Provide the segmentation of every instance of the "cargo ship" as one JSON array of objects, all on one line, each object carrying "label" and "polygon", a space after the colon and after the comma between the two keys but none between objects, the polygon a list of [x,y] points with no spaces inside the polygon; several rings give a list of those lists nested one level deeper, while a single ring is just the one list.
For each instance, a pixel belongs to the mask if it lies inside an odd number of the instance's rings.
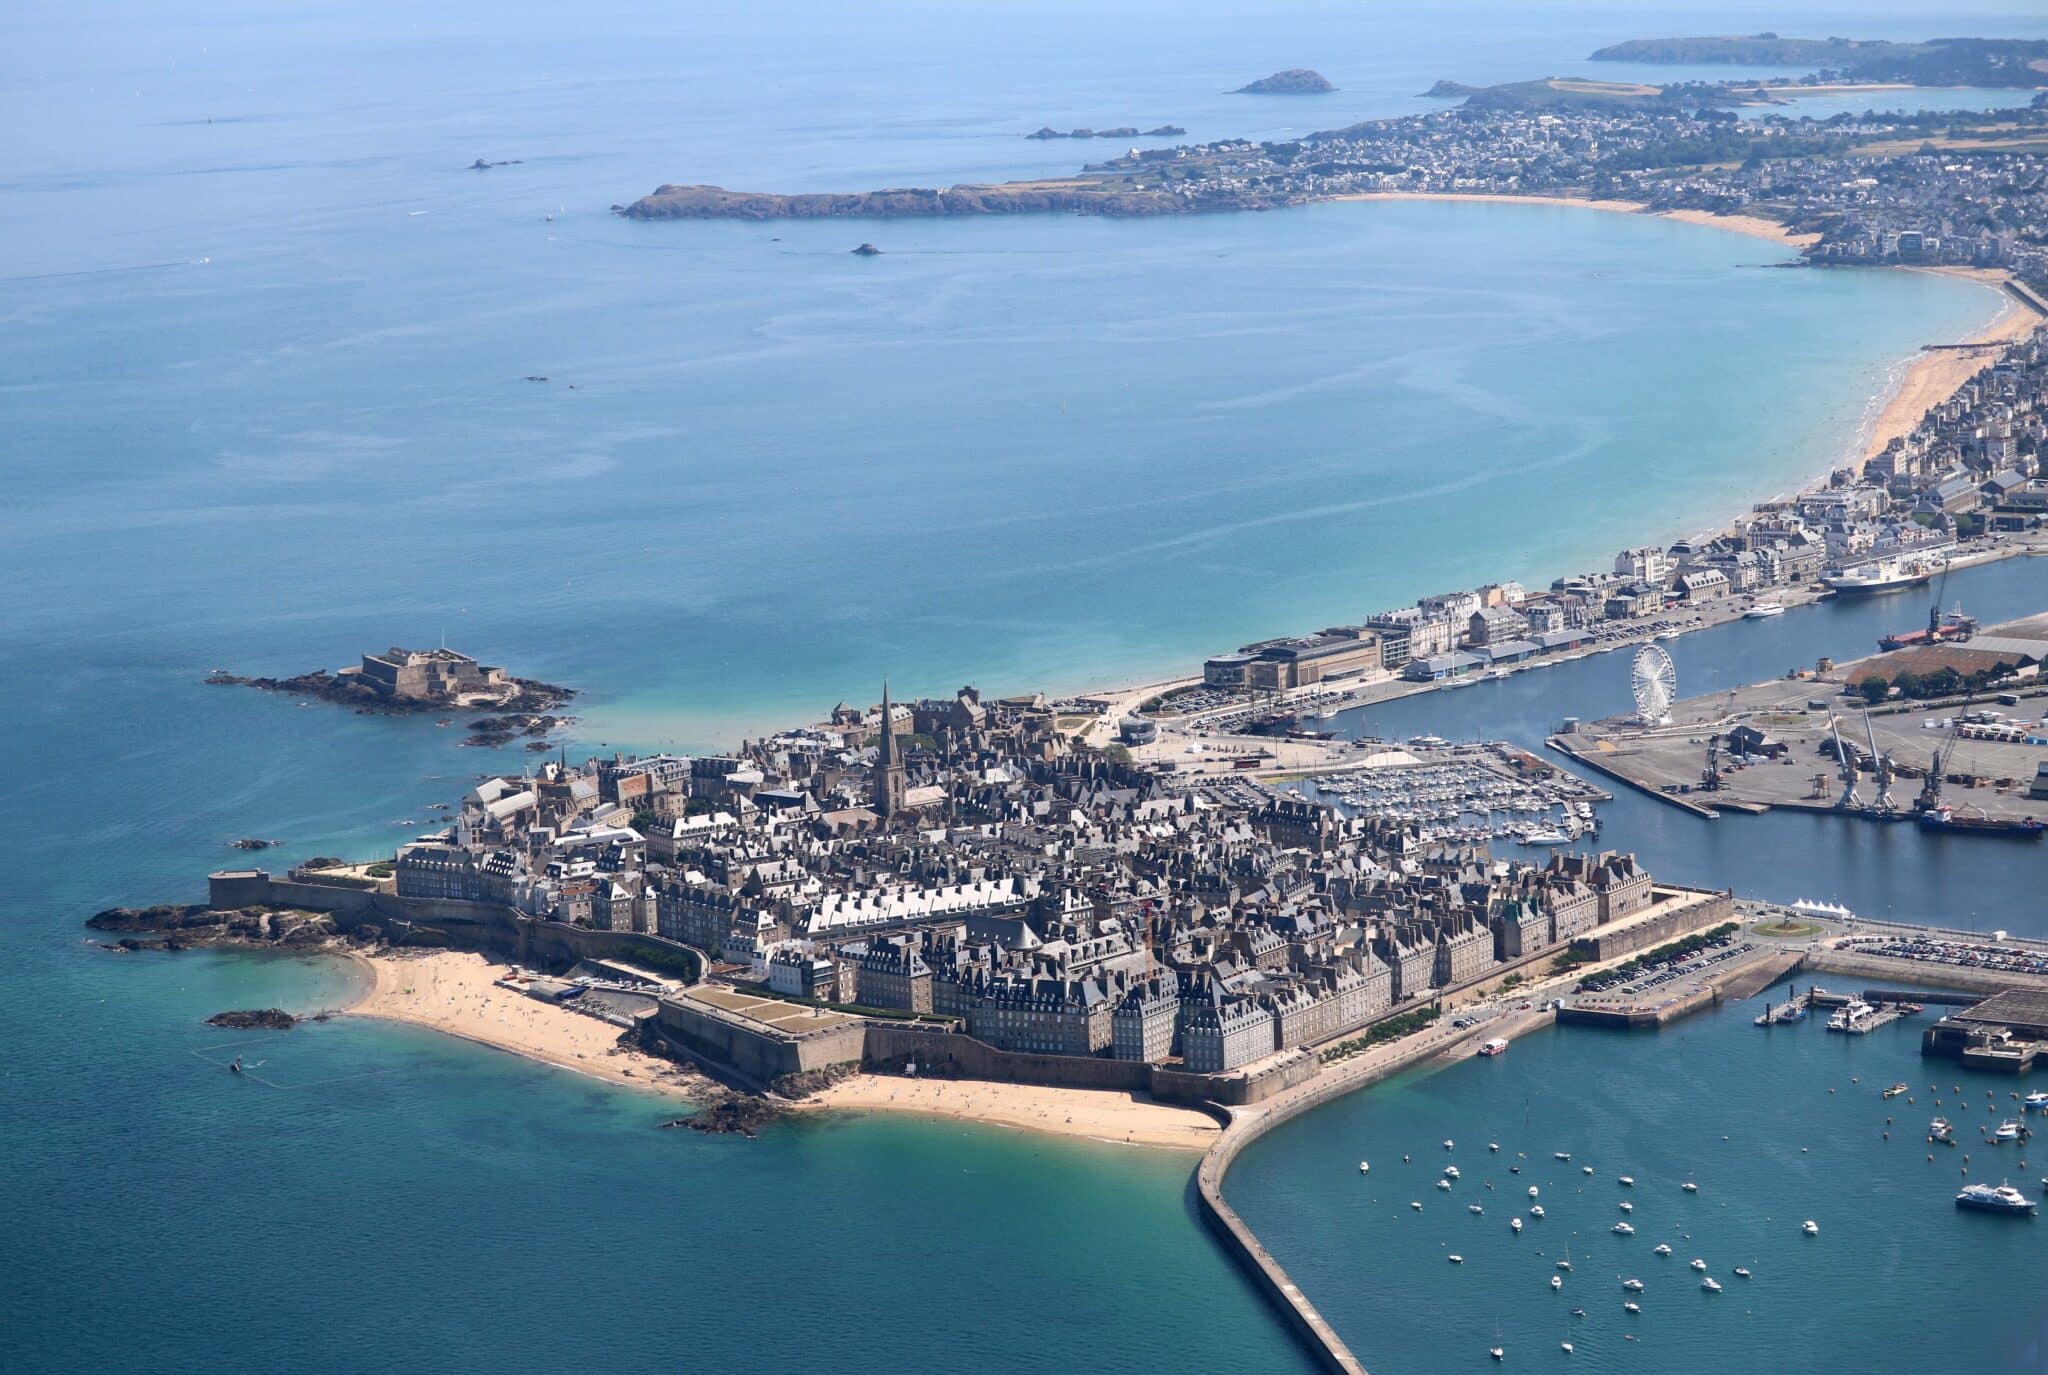
[{"label": "cargo ship", "polygon": [[1917,820],[1922,828],[1932,831],[1991,835],[2025,839],[2038,839],[2048,828],[2048,824],[2032,818],[1995,818],[1979,813],[1964,813],[1944,804],[1920,813]]},{"label": "cargo ship", "polygon": [[1950,611],[1931,614],[1928,627],[1886,635],[1879,640],[1880,650],[1890,651],[1921,646],[1966,641],[1980,628],[1977,619],[1964,613],[1959,605]]}]

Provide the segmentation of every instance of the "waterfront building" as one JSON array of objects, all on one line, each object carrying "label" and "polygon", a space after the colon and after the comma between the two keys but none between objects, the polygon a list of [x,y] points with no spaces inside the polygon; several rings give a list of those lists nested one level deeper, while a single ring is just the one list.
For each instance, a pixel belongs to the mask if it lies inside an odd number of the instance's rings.
[{"label": "waterfront building", "polygon": [[1166,1060],[1174,1051],[1180,1008],[1178,977],[1170,971],[1162,971],[1149,977],[1135,981],[1113,1011],[1111,1044],[1113,1059],[1156,1063]]}]

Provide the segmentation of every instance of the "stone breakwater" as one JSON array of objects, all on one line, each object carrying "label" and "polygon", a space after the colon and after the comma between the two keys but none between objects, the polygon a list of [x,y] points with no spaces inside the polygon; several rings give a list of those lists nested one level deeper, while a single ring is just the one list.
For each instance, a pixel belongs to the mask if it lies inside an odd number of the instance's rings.
[{"label": "stone breakwater", "polygon": [[1361,1056],[1282,1094],[1257,1110],[1237,1111],[1211,1106],[1226,1128],[1202,1158],[1192,1182],[1202,1215],[1224,1246],[1248,1271],[1254,1282],[1324,1367],[1338,1375],[1367,1375],[1365,1367],[1224,1198],[1222,1188],[1227,1172],[1243,1149],[1275,1127],[1336,1098],[1376,1084],[1432,1056],[1451,1054],[1482,1038],[1518,1035],[1549,1023],[1553,1015],[1546,1009],[1498,1023],[1437,1035],[1426,1034],[1393,1043],[1385,1052]]}]

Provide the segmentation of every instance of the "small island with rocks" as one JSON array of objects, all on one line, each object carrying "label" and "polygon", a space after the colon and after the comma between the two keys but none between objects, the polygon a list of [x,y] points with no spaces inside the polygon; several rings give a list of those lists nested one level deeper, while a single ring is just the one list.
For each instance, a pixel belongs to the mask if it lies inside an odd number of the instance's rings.
[{"label": "small island with rocks", "polygon": [[1236,89],[1233,94],[1259,94],[1300,95],[1329,93],[1338,89],[1326,78],[1312,69],[1297,68],[1280,71]]},{"label": "small island with rocks", "polygon": [[575,696],[574,689],[515,676],[452,649],[414,650],[394,647],[380,654],[363,654],[360,665],[329,672],[323,669],[289,678],[245,677],[217,668],[204,680],[210,685],[243,686],[315,698],[357,708],[360,712],[399,715],[485,707],[522,719],[519,730],[542,719],[551,727],[571,719],[547,714]]}]

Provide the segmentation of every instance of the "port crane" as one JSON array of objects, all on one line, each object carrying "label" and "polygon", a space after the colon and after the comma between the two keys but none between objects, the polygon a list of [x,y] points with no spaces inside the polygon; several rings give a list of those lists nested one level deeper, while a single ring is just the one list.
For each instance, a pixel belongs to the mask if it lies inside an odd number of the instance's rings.
[{"label": "port crane", "polygon": [[1710,735],[1708,740],[1705,767],[1702,774],[1701,787],[1705,790],[1712,791],[1720,789],[1723,783],[1721,760],[1721,735],[1717,732]]},{"label": "port crane", "polygon": [[1960,736],[1960,721],[1951,727],[1949,737],[1936,746],[1929,769],[1915,803],[1915,812],[1926,813],[1936,810],[1940,804],[1945,771],[1953,763],[1954,755]]},{"label": "port crane", "polygon": [[1879,754],[1869,713],[1867,709],[1863,714],[1868,747],[1877,779],[1877,795],[1873,804],[1875,811],[1888,816],[1896,811],[1896,804],[1892,791],[1892,786],[1896,776],[1892,758],[1889,752]]},{"label": "port crane", "polygon": [[1829,716],[1830,729],[1843,783],[1843,790],[1836,800],[1835,805],[1839,810],[1854,810],[1860,805],[1859,786],[1859,773],[1854,756],[1842,739],[1837,718],[1830,711]]}]

